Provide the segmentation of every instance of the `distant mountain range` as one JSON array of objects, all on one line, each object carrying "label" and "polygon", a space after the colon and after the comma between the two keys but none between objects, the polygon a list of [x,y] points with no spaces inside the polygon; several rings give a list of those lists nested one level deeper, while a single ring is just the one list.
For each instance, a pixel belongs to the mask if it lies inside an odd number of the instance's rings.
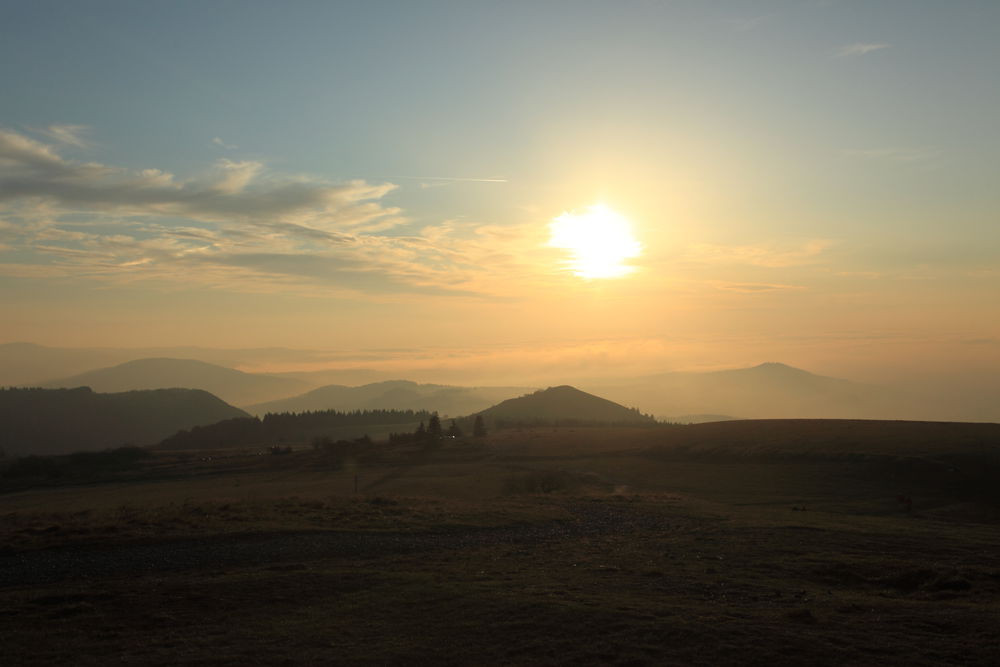
[{"label": "distant mountain range", "polygon": [[185,389],[165,389],[104,394],[82,387],[74,389],[0,389],[0,444],[6,456],[47,455],[108,448],[126,445],[148,445],[156,443],[179,430],[249,415],[204,391]]},{"label": "distant mountain range", "polygon": [[684,415],[712,414],[749,418],[914,418],[927,415],[917,406],[908,404],[905,396],[896,390],[818,375],[780,363],[765,363],[749,368],[708,372],[675,372],[647,376],[605,385],[584,386],[589,390],[620,402],[634,405],[667,421],[685,421]]},{"label": "distant mountain range", "polygon": [[300,392],[309,386],[300,380],[263,374],[252,374],[191,359],[154,358],[131,361],[111,367],[94,370],[70,377],[46,382],[41,386],[49,388],[69,388],[87,386],[99,392],[119,392],[143,389],[180,388],[199,389],[209,392],[231,404],[244,405]]},{"label": "distant mountain range", "polygon": [[552,424],[597,423],[620,424],[653,424],[656,420],[635,410],[579,390],[571,386],[563,385],[542,390],[523,396],[506,400],[479,413],[490,424],[528,424],[541,423]]},{"label": "distant mountain range", "polygon": [[337,385],[324,386],[294,397],[247,406],[246,410],[253,414],[326,410],[359,410],[382,409],[438,411],[441,416],[457,417],[477,412],[508,398],[522,394],[530,389],[523,387],[464,387],[417,383],[403,380],[373,383],[356,387]]},{"label": "distant mountain range", "polygon": [[[67,377],[96,369],[148,358],[166,358],[193,359],[225,367],[250,366],[265,364],[293,364],[330,363],[329,353],[312,350],[296,350],[283,348],[222,349],[185,346],[137,348],[68,348],[52,347],[22,342],[0,344],[0,386],[40,386],[54,379]],[[335,382],[356,381],[374,381],[374,371],[362,369],[352,369],[343,371],[320,371],[322,379],[309,377],[318,372],[281,374],[303,380],[306,386],[312,387]]]},{"label": "distant mountain range", "polygon": [[[238,371],[231,367],[239,364],[332,362],[331,353],[270,348],[231,350],[180,347],[139,349],[53,348],[24,343],[0,344],[0,386],[89,387],[108,392],[171,387],[204,389],[233,404],[256,412],[340,409],[429,409],[451,416],[469,414],[527,390],[519,387],[466,387],[383,380],[385,372],[351,367],[339,369],[265,374]],[[1000,378],[986,372],[931,376],[899,386],[880,386],[823,376],[779,363],[766,363],[748,368],[707,372],[674,372],[628,378],[575,381],[574,386],[668,421],[687,422],[732,418],[749,419],[786,418],[853,418],[1000,422]]]}]

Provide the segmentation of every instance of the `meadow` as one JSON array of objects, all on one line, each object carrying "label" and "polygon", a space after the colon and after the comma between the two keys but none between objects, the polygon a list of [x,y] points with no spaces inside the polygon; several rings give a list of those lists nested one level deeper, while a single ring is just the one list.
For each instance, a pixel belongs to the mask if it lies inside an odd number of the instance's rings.
[{"label": "meadow", "polygon": [[995,464],[1000,426],[791,421],[652,428],[521,428],[427,445],[375,445],[362,460],[337,459],[303,444],[284,456],[251,450],[159,452],[105,474],[19,482],[0,493],[0,635],[9,664],[438,664],[996,664],[1000,662],[999,577]]}]

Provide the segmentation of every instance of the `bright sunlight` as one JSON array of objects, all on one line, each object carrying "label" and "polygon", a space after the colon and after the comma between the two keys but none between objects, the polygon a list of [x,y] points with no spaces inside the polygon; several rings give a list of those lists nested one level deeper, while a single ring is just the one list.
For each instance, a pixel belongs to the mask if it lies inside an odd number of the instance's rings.
[{"label": "bright sunlight", "polygon": [[636,269],[626,264],[626,260],[639,256],[643,247],[635,238],[628,220],[602,203],[589,207],[581,212],[566,212],[555,218],[550,224],[551,237],[548,245],[569,251],[571,258],[567,264],[576,276],[589,279],[623,277]]}]

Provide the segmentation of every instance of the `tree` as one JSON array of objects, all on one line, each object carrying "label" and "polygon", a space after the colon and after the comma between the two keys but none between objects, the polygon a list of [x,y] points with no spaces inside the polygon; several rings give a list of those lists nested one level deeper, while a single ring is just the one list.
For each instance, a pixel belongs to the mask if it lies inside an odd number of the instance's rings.
[{"label": "tree", "polygon": [[475,419],[473,429],[473,433],[474,437],[483,437],[487,435],[487,431],[485,425],[482,415],[477,415]]},{"label": "tree", "polygon": [[447,432],[448,437],[459,438],[463,435],[461,430],[453,418]]},{"label": "tree", "polygon": [[414,438],[419,441],[424,440],[427,436],[427,431],[422,420],[414,434]]},{"label": "tree", "polygon": [[428,436],[434,439],[438,439],[441,438],[443,432],[440,419],[437,413],[433,413],[428,421],[427,432]]}]

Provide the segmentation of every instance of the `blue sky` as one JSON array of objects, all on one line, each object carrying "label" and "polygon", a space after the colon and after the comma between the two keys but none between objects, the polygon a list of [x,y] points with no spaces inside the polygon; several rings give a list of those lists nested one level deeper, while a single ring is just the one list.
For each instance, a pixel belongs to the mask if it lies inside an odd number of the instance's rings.
[{"label": "blue sky", "polygon": [[[96,343],[271,344],[357,348],[398,343],[393,323],[400,316],[423,322],[413,345],[561,348],[624,340],[657,352],[652,362],[666,367],[759,360],[790,349],[794,362],[832,366],[851,358],[879,359],[876,340],[967,362],[960,339],[995,339],[998,320],[982,306],[998,295],[1000,132],[1000,3],[990,2],[829,2],[5,2],[0,23],[0,131],[0,292],[14,316],[0,339],[67,344]],[[547,224],[556,216],[600,201],[629,217],[645,250],[630,277],[598,284],[568,275],[557,249],[546,246]],[[297,326],[267,327],[271,312]],[[238,326],[218,335],[220,313]],[[864,352],[841,343],[867,337]],[[54,322],[73,321],[72,336]]]}]

